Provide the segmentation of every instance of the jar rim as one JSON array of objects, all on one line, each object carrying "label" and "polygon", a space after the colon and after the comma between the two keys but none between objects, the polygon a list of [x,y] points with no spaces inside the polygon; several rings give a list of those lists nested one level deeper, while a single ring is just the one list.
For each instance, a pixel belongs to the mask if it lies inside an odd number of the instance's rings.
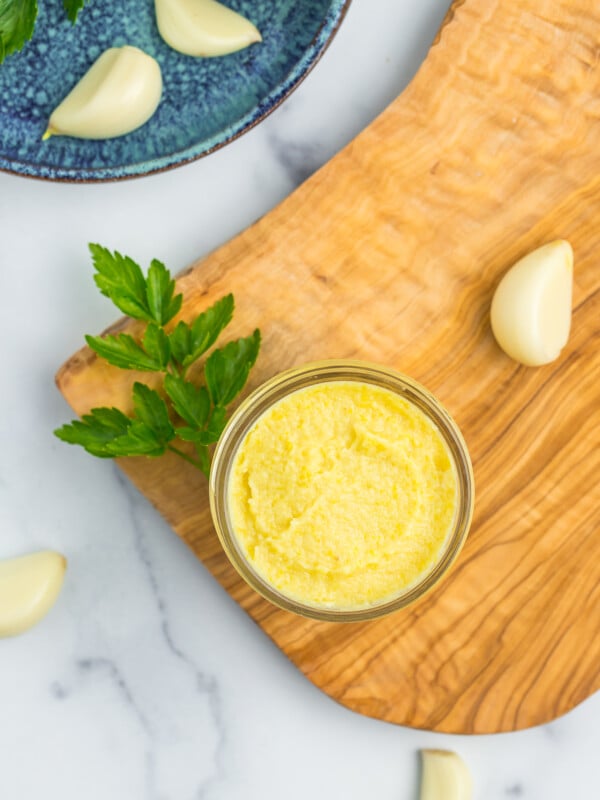
[{"label": "jar rim", "polygon": [[[467,445],[459,428],[449,413],[431,392],[412,378],[383,365],[354,359],[334,359],[311,362],[276,374],[251,392],[231,416],[216,446],[209,479],[210,508],[217,535],[228,558],[241,577],[257,592],[276,606],[308,618],[324,621],[353,622],[372,620],[408,606],[434,588],[451,567],[461,550],[471,525],[474,503],[474,477]],[[235,455],[247,434],[261,416],[281,399],[304,388],[324,383],[353,381],[385,388],[408,400],[429,418],[443,438],[451,455],[457,477],[457,499],[452,531],[446,540],[443,552],[431,569],[422,575],[417,582],[381,602],[354,608],[339,608],[303,603],[280,592],[258,573],[242,551],[229,516],[227,499],[230,473]]]}]

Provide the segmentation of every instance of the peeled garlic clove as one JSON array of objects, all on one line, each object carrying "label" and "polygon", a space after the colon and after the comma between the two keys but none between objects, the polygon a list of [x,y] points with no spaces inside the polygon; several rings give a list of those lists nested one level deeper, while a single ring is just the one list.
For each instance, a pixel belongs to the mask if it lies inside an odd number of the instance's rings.
[{"label": "peeled garlic clove", "polygon": [[66,559],[58,553],[50,551],[43,551],[9,560],[0,561],[0,637],[12,636],[23,632],[31,627],[44,617],[53,605],[62,587],[66,566]]},{"label": "peeled garlic clove", "polygon": [[155,0],[155,6],[158,29],[166,43],[183,54],[200,57],[211,57],[225,55],[242,49],[253,43],[263,41],[260,32],[249,20],[215,0]]},{"label": "peeled garlic clove", "polygon": [[504,275],[495,292],[491,307],[491,324],[494,335],[501,348],[511,357],[527,366],[537,366],[549,363],[557,358],[568,340],[570,330],[571,316],[573,269],[573,253],[570,244],[564,240],[558,240],[539,248],[522,258]]},{"label": "peeled garlic clove", "polygon": [[99,57],[75,87],[52,113],[44,138],[54,135],[65,135],[89,139],[103,139],[117,137],[130,132],[144,124],[154,113],[160,101],[162,92],[162,78],[160,68],[156,60],[137,48],[128,45],[118,48],[110,48]]},{"label": "peeled garlic clove", "polygon": [[470,773],[464,761],[454,752],[442,750],[422,750],[422,772],[420,800],[472,800],[472,782]]}]

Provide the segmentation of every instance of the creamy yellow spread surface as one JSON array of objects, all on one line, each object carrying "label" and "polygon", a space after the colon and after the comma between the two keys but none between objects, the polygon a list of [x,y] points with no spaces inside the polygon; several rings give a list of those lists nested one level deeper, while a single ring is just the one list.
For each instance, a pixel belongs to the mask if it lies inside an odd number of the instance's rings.
[{"label": "creamy yellow spread surface", "polygon": [[392,597],[418,581],[438,560],[454,520],[458,479],[449,452],[440,432],[418,408],[393,392],[370,384],[335,381],[296,391],[276,403],[257,420],[240,445],[232,465],[228,496],[229,511],[236,537],[253,568],[274,587],[292,599],[314,606],[348,609],[367,606]]}]

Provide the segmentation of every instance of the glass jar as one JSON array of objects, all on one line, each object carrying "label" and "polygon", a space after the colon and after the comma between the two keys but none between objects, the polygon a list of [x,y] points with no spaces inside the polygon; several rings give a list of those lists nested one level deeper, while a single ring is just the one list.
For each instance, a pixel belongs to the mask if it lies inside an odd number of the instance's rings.
[{"label": "glass jar", "polygon": [[[310,363],[277,375],[259,387],[246,398],[231,417],[216,447],[210,475],[210,502],[213,521],[221,543],[231,563],[248,584],[265,598],[280,608],[317,620],[347,622],[371,620],[398,610],[416,601],[438,583],[459,554],[471,524],[474,500],[474,478],[470,459],[464,439],[454,420],[432,394],[414,380],[383,366],[354,360],[337,360]],[[327,382],[357,382],[383,388],[397,394],[415,406],[429,418],[446,443],[456,473],[457,495],[452,527],[438,560],[416,583],[379,603],[357,608],[340,608],[309,605],[283,594],[257,572],[244,553],[236,537],[228,507],[228,492],[231,470],[237,450],[250,430],[265,411],[283,398],[299,390]]]}]

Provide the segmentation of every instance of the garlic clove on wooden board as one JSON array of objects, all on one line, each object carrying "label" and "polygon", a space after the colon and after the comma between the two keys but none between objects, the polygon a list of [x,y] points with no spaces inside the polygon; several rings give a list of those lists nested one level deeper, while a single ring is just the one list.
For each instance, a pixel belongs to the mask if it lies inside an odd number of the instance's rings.
[{"label": "garlic clove on wooden board", "polygon": [[494,293],[491,308],[491,324],[494,335],[499,345],[510,357],[527,366],[537,366],[549,363],[556,359],[567,342],[570,333],[573,273],[573,252],[570,244],[564,240],[557,240],[530,252],[505,273]]},{"label": "garlic clove on wooden board", "polygon": [[178,51],[184,54],[199,57],[212,57],[225,55],[237,51],[262,40],[260,32],[248,19],[215,0],[155,0],[155,7],[158,29],[165,42]]},{"label": "garlic clove on wooden board", "polygon": [[19,634],[30,628],[45,616],[54,604],[62,587],[66,568],[66,559],[61,554],[51,551],[42,551],[21,557],[0,561],[0,637],[7,637]]},{"label": "garlic clove on wooden board", "polygon": [[89,139],[105,139],[117,137],[130,132],[141,126],[154,114],[162,96],[162,79],[160,67],[156,60],[136,47],[126,45],[122,47],[109,48],[99,57],[72,90],[51,114],[44,139],[58,135],[65,135]]},{"label": "garlic clove on wooden board", "polygon": [[455,752],[444,750],[431,750],[421,750],[422,762],[422,772],[420,800],[472,800],[472,782],[470,773],[464,761]]}]

